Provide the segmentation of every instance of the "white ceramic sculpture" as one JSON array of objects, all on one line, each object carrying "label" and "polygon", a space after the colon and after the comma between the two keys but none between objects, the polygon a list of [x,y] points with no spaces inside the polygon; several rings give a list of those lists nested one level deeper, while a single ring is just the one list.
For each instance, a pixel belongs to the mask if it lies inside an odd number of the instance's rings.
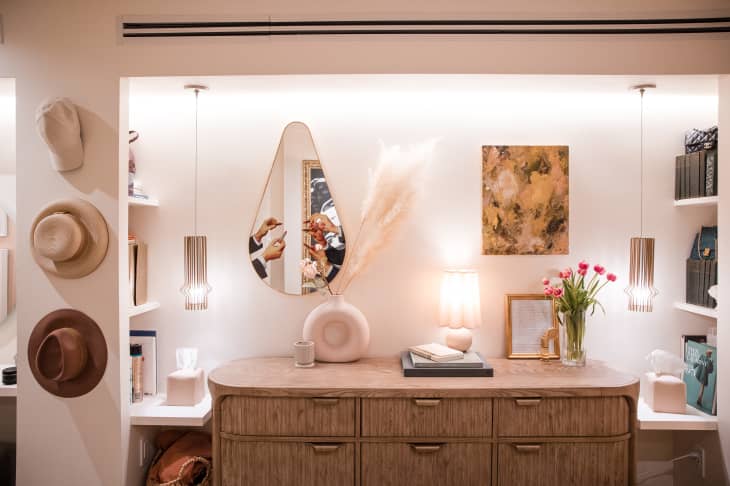
[{"label": "white ceramic sculpture", "polygon": [[315,357],[317,361],[332,362],[349,362],[358,360],[366,353],[369,343],[369,327],[366,319],[360,310],[345,301],[343,295],[331,295],[328,300],[313,310],[307,317],[304,323],[303,334],[303,339],[313,341],[315,345]]}]

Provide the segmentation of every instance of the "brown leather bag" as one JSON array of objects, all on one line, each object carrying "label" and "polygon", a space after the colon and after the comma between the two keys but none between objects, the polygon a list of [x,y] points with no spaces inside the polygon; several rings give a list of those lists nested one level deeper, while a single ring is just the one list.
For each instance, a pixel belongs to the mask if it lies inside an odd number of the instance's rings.
[{"label": "brown leather bag", "polygon": [[181,486],[204,485],[210,484],[212,468],[212,447],[210,434],[200,432],[189,432],[178,430],[170,430],[159,433],[155,441],[158,451],[148,472],[146,486]]}]

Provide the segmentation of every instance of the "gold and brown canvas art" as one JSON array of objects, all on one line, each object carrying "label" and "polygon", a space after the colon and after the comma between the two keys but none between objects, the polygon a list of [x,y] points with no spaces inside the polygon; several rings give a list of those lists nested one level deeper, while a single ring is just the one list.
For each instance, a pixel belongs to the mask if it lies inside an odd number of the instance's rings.
[{"label": "gold and brown canvas art", "polygon": [[486,255],[546,255],[569,254],[569,146],[509,146],[487,145],[482,147],[482,253]]}]

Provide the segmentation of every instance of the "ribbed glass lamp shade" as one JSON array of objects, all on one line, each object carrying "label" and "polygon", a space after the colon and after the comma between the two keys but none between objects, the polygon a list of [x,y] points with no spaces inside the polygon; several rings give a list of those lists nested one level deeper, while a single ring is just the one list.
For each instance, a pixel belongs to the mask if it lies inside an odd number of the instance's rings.
[{"label": "ribbed glass lamp shade", "polygon": [[658,293],[657,289],[653,286],[654,280],[654,238],[635,237],[630,240],[630,256],[629,285],[625,291],[629,297],[629,301],[628,310],[638,312],[652,312],[653,308],[653,299]]},{"label": "ribbed glass lamp shade", "polygon": [[440,326],[447,326],[453,329],[464,328],[471,329],[481,326],[480,297],[478,275],[476,271],[469,270],[444,271],[441,288],[440,317]]},{"label": "ribbed glass lamp shade", "polygon": [[212,289],[207,281],[207,240],[206,236],[184,236],[185,282],[180,291],[185,297],[185,310],[206,310],[208,306],[208,294]]}]

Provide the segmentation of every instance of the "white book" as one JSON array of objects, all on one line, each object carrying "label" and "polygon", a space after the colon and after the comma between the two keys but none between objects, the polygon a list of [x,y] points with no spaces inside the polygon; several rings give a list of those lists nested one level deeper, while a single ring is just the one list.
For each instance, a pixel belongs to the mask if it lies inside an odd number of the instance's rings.
[{"label": "white book", "polygon": [[409,347],[409,351],[417,355],[434,361],[441,362],[463,359],[464,355],[462,352],[437,343],[430,343],[432,344],[427,344]]},{"label": "white book", "polygon": [[410,355],[414,368],[480,368],[484,367],[484,362],[478,354],[478,353],[472,351],[464,354],[462,359],[444,362],[439,362],[428,359],[411,352]]}]

